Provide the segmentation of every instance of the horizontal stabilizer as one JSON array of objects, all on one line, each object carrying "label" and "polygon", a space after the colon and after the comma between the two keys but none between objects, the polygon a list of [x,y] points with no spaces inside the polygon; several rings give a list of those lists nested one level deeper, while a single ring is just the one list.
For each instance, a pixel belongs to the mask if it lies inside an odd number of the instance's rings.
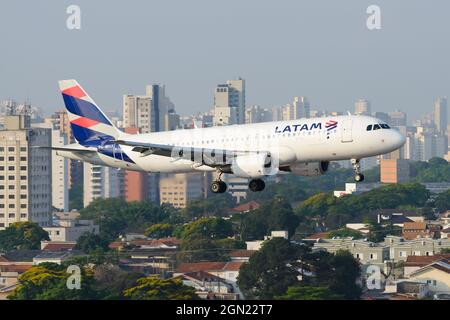
[{"label": "horizontal stabilizer", "polygon": [[37,146],[34,148],[46,149],[50,149],[56,151],[65,151],[69,152],[88,153],[94,153],[98,151],[96,149],[92,149],[84,148],[85,149],[80,148],[62,147],[55,147],[41,146]]}]

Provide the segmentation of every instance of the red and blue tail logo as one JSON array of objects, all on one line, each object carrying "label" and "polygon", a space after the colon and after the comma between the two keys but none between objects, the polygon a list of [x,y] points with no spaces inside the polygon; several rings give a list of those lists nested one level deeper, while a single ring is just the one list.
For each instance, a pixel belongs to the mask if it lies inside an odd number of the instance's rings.
[{"label": "red and blue tail logo", "polygon": [[119,145],[114,142],[121,133],[112,123],[83,89],[76,80],[64,80],[58,82],[61,90],[71,126],[72,133],[79,144],[88,147],[96,147],[99,153],[120,160],[132,163],[134,162],[122,149]]},{"label": "red and blue tail logo", "polygon": [[68,114],[71,125],[72,132],[75,138],[81,145],[88,146],[95,146],[106,140],[113,140],[117,138],[119,134],[119,130],[115,128],[109,119],[104,114],[96,104],[83,89],[76,80],[64,80],[59,82],[60,89],[62,93],[64,101]]},{"label": "red and blue tail logo", "polygon": [[334,120],[328,120],[325,125],[325,129],[326,128],[328,132],[337,128],[337,126],[338,122]]}]

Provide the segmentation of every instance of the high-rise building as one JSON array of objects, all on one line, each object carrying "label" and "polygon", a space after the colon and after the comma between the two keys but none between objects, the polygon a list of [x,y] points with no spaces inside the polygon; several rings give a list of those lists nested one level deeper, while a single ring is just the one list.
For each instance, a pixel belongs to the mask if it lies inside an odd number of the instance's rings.
[{"label": "high-rise building", "polygon": [[123,197],[124,193],[124,171],[120,169],[116,168],[92,164],[90,163],[84,162],[84,187],[83,194],[84,192],[83,203],[84,207],[87,207],[93,200],[100,198],[104,199],[109,198],[114,198]]},{"label": "high-rise building", "polygon": [[141,133],[147,133],[155,131],[155,112],[153,112],[152,103],[151,97],[146,96],[124,95],[123,98],[123,123],[124,127],[128,128],[132,127],[139,128]]},{"label": "high-rise building", "polygon": [[154,114],[154,130],[152,130],[156,132],[163,131],[169,131],[170,129],[168,126],[169,124],[166,119],[169,111],[173,114],[175,113],[175,106],[166,95],[165,90],[165,86],[156,84],[146,86],[146,96],[151,97],[152,103],[152,110]]},{"label": "high-rise building", "polygon": [[447,129],[447,122],[448,124],[447,115],[447,97],[444,97],[436,99],[434,106],[434,123],[438,132],[440,133],[444,133]]},{"label": "high-rise building", "polygon": [[369,101],[365,99],[359,99],[355,102],[354,106],[355,108],[355,114],[364,115],[370,115],[371,113],[371,105]]},{"label": "high-rise building", "polygon": [[[54,112],[51,117],[47,121],[51,122],[54,129],[59,131],[65,136],[66,144],[74,143],[76,142],[73,136],[70,123],[67,112],[64,110]],[[76,185],[82,185],[83,181],[83,166],[82,162],[74,160],[68,159],[69,164],[68,187],[69,189]]]},{"label": "high-rise building", "polygon": [[293,105],[294,113],[294,119],[307,118],[311,117],[310,116],[310,106],[309,102],[307,98],[303,96],[299,97],[294,97]]},{"label": "high-rise building", "polygon": [[4,130],[0,130],[0,229],[4,229],[12,223],[24,221],[29,221],[37,223],[42,226],[50,226],[52,219],[52,179],[51,174],[52,168],[51,149],[37,148],[35,146],[51,146],[51,130],[43,128],[30,128],[30,117],[25,115],[7,115],[4,120]]},{"label": "high-rise building", "polygon": [[229,80],[224,84],[220,84],[215,88],[214,101],[214,125],[220,125],[243,124],[245,123],[245,80],[240,78],[236,80]]},{"label": "high-rise building", "polygon": [[287,104],[281,107],[281,120],[286,121],[293,120],[295,119],[294,114],[294,109],[292,105],[291,104]]},{"label": "high-rise building", "polygon": [[408,160],[400,159],[382,159],[380,162],[380,181],[383,183],[401,183],[408,182],[410,178],[410,168]]},{"label": "high-rise building", "polygon": [[257,105],[250,107],[246,109],[245,114],[245,122],[249,124],[252,123],[258,123],[272,121],[272,112],[266,108],[263,108]]},{"label": "high-rise building", "polygon": [[294,100],[292,104],[288,104],[284,105],[281,109],[282,120],[293,120],[303,118],[309,118],[310,116],[310,106],[309,102],[307,98],[302,96],[303,97],[294,97]]},{"label": "high-rise building", "polygon": [[128,128],[133,127],[140,129],[141,134],[142,133],[165,131],[170,130],[169,126],[174,124],[169,121],[170,117],[168,115],[170,110],[172,117],[175,112],[174,105],[166,95],[165,92],[165,87],[158,84],[155,84],[146,86],[146,95],[123,95],[123,126]]},{"label": "high-rise building", "polygon": [[[70,168],[69,159],[57,155],[57,151],[51,151],[52,155],[52,204],[53,208],[67,212],[69,209],[69,170]],[[61,147],[67,144],[67,136],[58,129],[55,129],[55,124],[52,118],[46,118],[44,123],[38,123],[31,125],[36,128],[46,128],[51,130],[51,145],[57,147]]]},{"label": "high-rise building", "polygon": [[[124,95],[123,100],[123,125],[127,128],[138,128],[140,133],[145,133],[172,130],[176,129],[179,124],[179,118],[175,111],[175,106],[166,95],[164,86],[156,84],[146,86],[146,94],[142,96],[128,95]],[[153,173],[148,175],[148,179],[144,179],[148,190],[148,199],[155,202],[159,203],[159,174]]]},{"label": "high-rise building", "polygon": [[167,203],[172,205],[176,208],[185,208],[190,200],[205,198],[205,185],[204,181],[205,177],[204,173],[181,173],[179,174],[172,174],[164,175],[160,180],[160,204]]},{"label": "high-rise building", "polygon": [[389,115],[387,113],[383,112],[375,112],[374,116],[378,119],[381,119],[379,120],[386,122],[384,123],[389,123]]},{"label": "high-rise building", "polygon": [[[148,199],[148,193],[149,195],[148,187],[148,183],[149,175],[144,172],[140,172],[136,171],[126,170],[124,174],[124,197],[127,202],[138,201],[144,201]],[[125,132],[129,134],[135,134],[139,133],[139,129],[135,128],[125,128]]]},{"label": "high-rise building", "polygon": [[431,132],[426,131],[426,128],[422,127],[417,127],[417,132],[413,135],[408,136],[407,146],[408,150],[411,149],[410,154],[413,158],[410,160],[419,161],[427,161],[434,157],[442,157],[447,153],[448,147],[447,136],[442,134],[435,134]]},{"label": "high-rise building", "polygon": [[390,112],[388,113],[389,117],[389,125],[394,127],[405,126],[407,125],[407,114],[399,110],[394,110],[396,111]]}]

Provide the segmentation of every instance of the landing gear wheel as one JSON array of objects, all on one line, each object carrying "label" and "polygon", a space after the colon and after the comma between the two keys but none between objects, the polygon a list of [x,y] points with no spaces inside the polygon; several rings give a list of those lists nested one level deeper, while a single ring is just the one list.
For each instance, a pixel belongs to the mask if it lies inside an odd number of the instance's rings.
[{"label": "landing gear wheel", "polygon": [[351,163],[354,171],[355,172],[355,176],[354,179],[356,182],[360,182],[364,181],[364,176],[365,175],[361,174],[360,165],[360,160],[358,159],[351,159]]},{"label": "landing gear wheel", "polygon": [[226,183],[222,181],[213,181],[210,186],[211,192],[216,193],[224,193],[226,191],[227,187]]},{"label": "landing gear wheel", "polygon": [[362,174],[356,174],[354,178],[356,182],[360,182],[364,181],[364,175]]},{"label": "landing gear wheel", "polygon": [[263,180],[259,179],[254,179],[250,181],[249,185],[249,189],[254,192],[258,192],[264,190],[265,186],[265,182]]}]

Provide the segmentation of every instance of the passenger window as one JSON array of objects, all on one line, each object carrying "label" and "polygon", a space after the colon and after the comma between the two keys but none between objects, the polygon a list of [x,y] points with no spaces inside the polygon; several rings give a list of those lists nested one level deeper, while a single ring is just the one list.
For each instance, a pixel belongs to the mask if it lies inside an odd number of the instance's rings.
[{"label": "passenger window", "polygon": [[366,129],[367,131],[371,131],[372,129],[372,125],[368,125]]},{"label": "passenger window", "polygon": [[373,130],[376,130],[381,129],[380,125],[376,124],[373,126]]},{"label": "passenger window", "polygon": [[386,129],[390,129],[389,125],[385,124],[380,124],[381,126],[381,128]]}]

